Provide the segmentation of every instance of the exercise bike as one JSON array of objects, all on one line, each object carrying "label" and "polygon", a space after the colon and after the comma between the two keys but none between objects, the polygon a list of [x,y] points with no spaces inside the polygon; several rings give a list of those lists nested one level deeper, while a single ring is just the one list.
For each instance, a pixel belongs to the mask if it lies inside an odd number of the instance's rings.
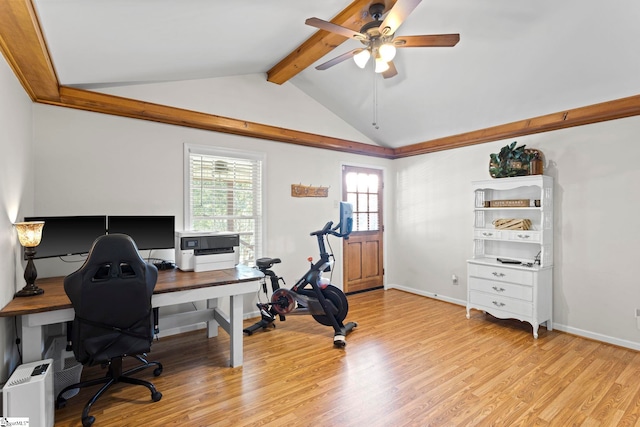
[{"label": "exercise bike", "polygon": [[330,270],[333,263],[333,254],[328,253],[325,246],[325,240],[329,234],[347,239],[352,229],[352,209],[350,203],[340,202],[341,222],[334,227],[332,221],[327,222],[321,230],[310,233],[311,237],[316,235],[321,259],[314,263],[310,257],[310,268],[291,289],[279,287],[280,281],[285,284],[284,279],[276,275],[271,269],[273,265],[281,262],[280,258],[261,258],[256,261],[257,268],[266,275],[262,283],[262,290],[267,294],[266,277],[270,278],[272,289],[271,302],[256,304],[261,314],[261,320],[255,324],[242,331],[251,336],[255,330],[275,327],[274,322],[277,315],[283,322],[287,315],[310,315],[318,322],[324,325],[334,327],[334,347],[346,347],[346,335],[357,326],[356,322],[343,323],[348,311],[348,302],[344,293],[338,288],[330,284],[328,279],[322,277],[322,273]]}]

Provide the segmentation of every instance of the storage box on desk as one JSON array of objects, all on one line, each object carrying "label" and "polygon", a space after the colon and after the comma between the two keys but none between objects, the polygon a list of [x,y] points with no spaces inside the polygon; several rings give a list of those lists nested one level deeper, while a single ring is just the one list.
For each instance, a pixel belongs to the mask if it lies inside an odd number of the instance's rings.
[{"label": "storage box on desk", "polygon": [[[54,360],[54,399],[57,398],[59,392],[68,386],[80,382],[83,365],[75,359],[73,352],[66,350],[67,341],[65,336],[58,336],[53,337],[45,353],[45,358],[50,358]],[[66,391],[62,397],[68,399],[78,394],[80,390],[77,388]]]}]

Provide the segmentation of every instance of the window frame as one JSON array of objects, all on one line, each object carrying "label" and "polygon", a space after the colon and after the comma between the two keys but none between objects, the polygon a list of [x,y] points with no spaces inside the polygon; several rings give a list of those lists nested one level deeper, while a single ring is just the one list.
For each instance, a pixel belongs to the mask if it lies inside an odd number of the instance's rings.
[{"label": "window frame", "polygon": [[193,230],[193,221],[191,205],[191,155],[216,156],[233,158],[257,161],[261,163],[260,180],[260,204],[259,208],[261,213],[258,217],[261,236],[256,236],[256,241],[254,258],[257,259],[261,257],[264,252],[265,244],[267,238],[266,225],[266,154],[261,152],[249,151],[220,147],[185,143],[183,153],[183,205],[184,213],[183,222],[184,230]]}]

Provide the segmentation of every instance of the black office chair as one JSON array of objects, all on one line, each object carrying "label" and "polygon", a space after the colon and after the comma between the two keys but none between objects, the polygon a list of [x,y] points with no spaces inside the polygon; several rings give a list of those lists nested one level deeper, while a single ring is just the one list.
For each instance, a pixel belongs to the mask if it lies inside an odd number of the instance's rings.
[{"label": "black office chair", "polygon": [[[107,376],[67,386],[57,395],[56,408],[62,408],[67,400],[62,396],[66,391],[100,384],[104,384],[96,394],[87,402],[82,413],[82,423],[84,427],[91,426],[96,418],[88,415],[92,405],[111,385],[119,382],[142,385],[150,389],[152,401],[157,402],[163,396],[152,383],[128,376],[151,366],[155,366],[153,374],[158,377],[162,372],[162,365],[157,362],[148,362],[142,356],[149,352],[154,334],[154,317],[151,300],[157,277],[157,268],[142,259],[133,240],[123,233],[100,236],[94,243],[82,268],[64,278],[64,288],[73,306],[75,313],[71,334],[72,348],[76,359],[85,366],[100,364],[108,368]],[[142,364],[123,372],[122,359],[126,356],[136,357]]]}]

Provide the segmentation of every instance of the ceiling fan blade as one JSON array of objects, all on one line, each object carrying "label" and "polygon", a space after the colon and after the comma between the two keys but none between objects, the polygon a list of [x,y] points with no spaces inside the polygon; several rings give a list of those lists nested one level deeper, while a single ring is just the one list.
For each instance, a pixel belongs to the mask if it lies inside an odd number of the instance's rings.
[{"label": "ceiling fan blade", "polygon": [[394,34],[398,28],[421,1],[422,0],[398,0],[396,3],[386,16],[379,28],[381,33],[388,36]]},{"label": "ceiling fan blade", "polygon": [[460,34],[441,34],[439,35],[425,35],[403,36],[399,36],[392,41],[396,48],[414,47],[453,47],[460,41]]},{"label": "ceiling fan blade", "polygon": [[341,35],[347,38],[354,38],[360,40],[365,40],[366,36],[361,33],[339,25],[313,17],[314,18],[308,18],[305,22],[305,24],[315,27],[319,29],[327,31]]},{"label": "ceiling fan blade", "polygon": [[396,76],[398,73],[396,68],[393,62],[391,61],[388,62],[389,67],[390,68],[382,73],[381,73],[384,79],[390,78]]},{"label": "ceiling fan blade", "polygon": [[324,70],[344,61],[354,56],[363,50],[363,48],[360,48],[347,52],[332,59],[315,67],[318,70]]}]

